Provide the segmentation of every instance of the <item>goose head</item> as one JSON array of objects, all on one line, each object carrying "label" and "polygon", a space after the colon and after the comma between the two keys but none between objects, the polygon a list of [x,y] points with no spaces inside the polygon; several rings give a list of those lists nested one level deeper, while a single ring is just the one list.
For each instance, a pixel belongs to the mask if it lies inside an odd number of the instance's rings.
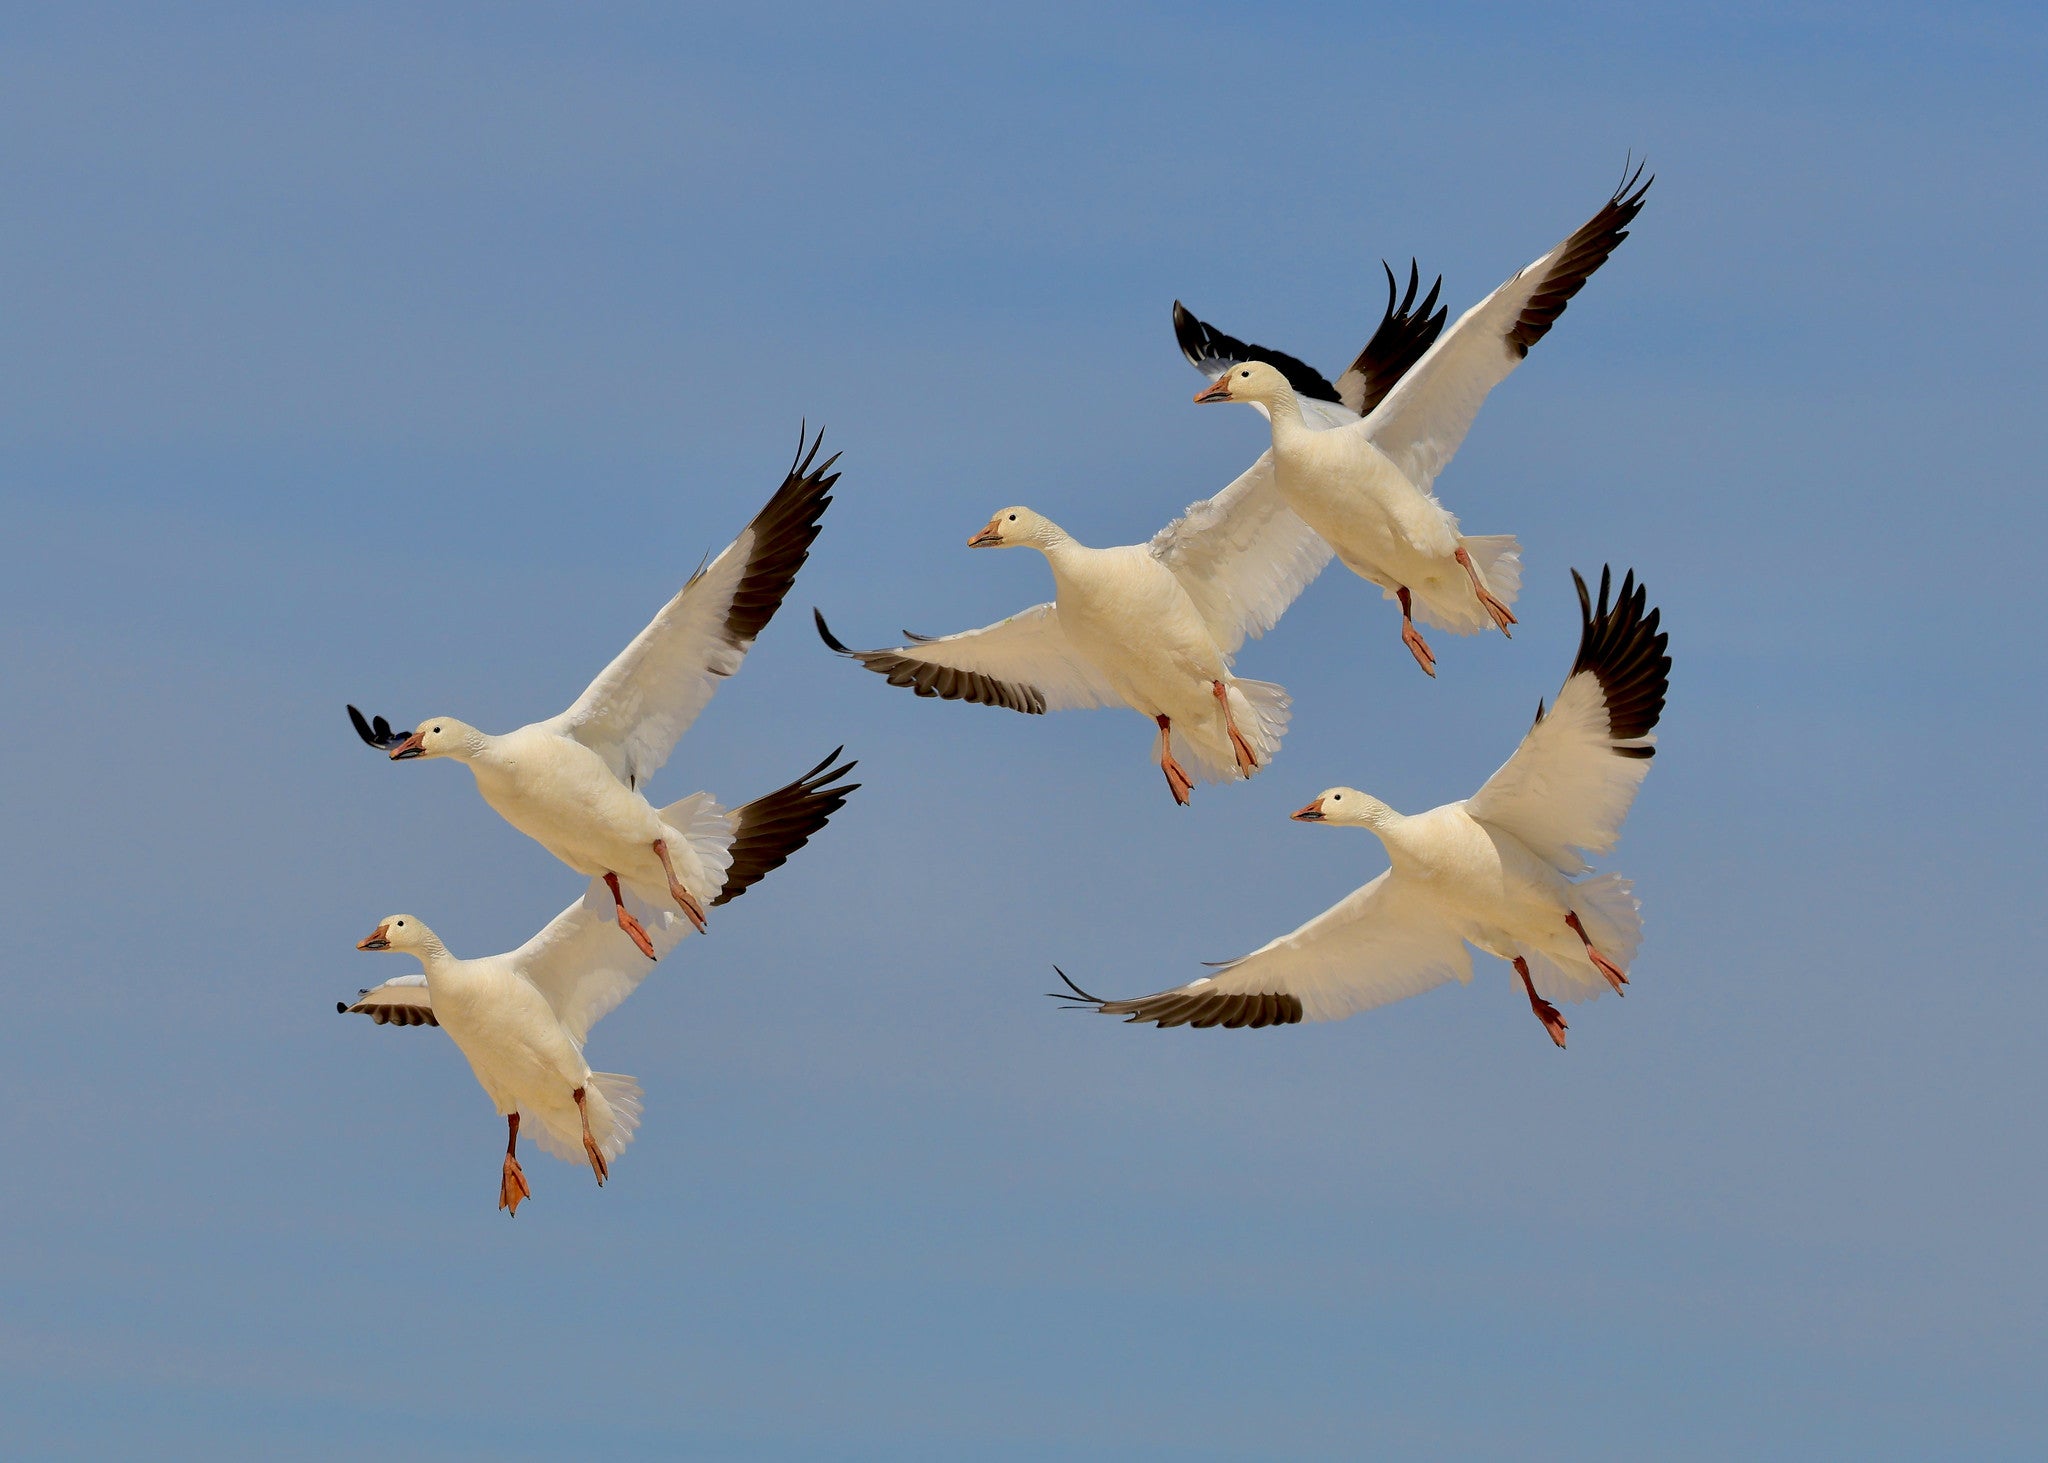
[{"label": "goose head", "polygon": [[383,952],[387,951],[418,954],[429,947],[438,947],[439,942],[430,929],[416,917],[404,913],[385,917],[370,934],[356,944],[359,951]]},{"label": "goose head", "polygon": [[1013,506],[998,511],[985,527],[968,540],[968,546],[975,548],[1023,546],[1046,547],[1059,533],[1057,527],[1033,510],[1020,506]]},{"label": "goose head", "polygon": [[1292,395],[1292,388],[1283,373],[1267,363],[1254,361],[1235,364],[1212,384],[1192,398],[1196,403],[1239,402],[1270,408],[1275,402]]},{"label": "goose head", "polygon": [[1384,803],[1354,788],[1341,786],[1327,789],[1309,804],[1289,815],[1296,821],[1327,824],[1333,826],[1363,826],[1377,830],[1384,827],[1398,815]]},{"label": "goose head", "polygon": [[414,731],[390,750],[390,760],[406,760],[450,756],[466,761],[482,743],[482,734],[467,724],[449,717],[437,717],[420,722]]}]

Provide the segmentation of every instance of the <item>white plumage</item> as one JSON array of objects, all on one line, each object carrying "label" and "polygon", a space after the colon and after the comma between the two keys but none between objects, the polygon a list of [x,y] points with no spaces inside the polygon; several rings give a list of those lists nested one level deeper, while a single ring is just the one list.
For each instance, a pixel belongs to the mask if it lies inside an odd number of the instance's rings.
[{"label": "white plumage", "polygon": [[1294,816],[1304,821],[1369,828],[1382,840],[1391,868],[1326,912],[1204,979],[1150,996],[1107,1001],[1075,991],[1102,1012],[1165,1025],[1261,1026],[1340,1018],[1472,976],[1467,943],[1513,963],[1532,1008],[1560,1047],[1566,1026],[1546,997],[1572,1002],[1621,988],[1640,942],[1639,908],[1626,881],[1612,874],[1574,883],[1589,868],[1584,854],[1610,851],[1649,764],[1668,679],[1667,637],[1631,573],[1610,604],[1610,578],[1603,572],[1597,608],[1575,573],[1583,618],[1579,654],[1553,709],[1540,715],[1514,754],[1472,798],[1407,817],[1351,787],[1331,788]]},{"label": "white plumage", "polygon": [[1289,508],[1328,542],[1344,565],[1402,604],[1404,641],[1426,673],[1435,674],[1435,656],[1413,625],[1417,619],[1462,635],[1494,625],[1508,634],[1520,585],[1519,546],[1511,535],[1462,535],[1458,521],[1432,494],[1433,482],[1462,442],[1482,402],[1548,330],[1586,280],[1625,238],[1650,186],[1638,169],[1591,220],[1479,303],[1440,336],[1361,419],[1329,427],[1327,404],[1304,399],[1301,375],[1269,360],[1255,359],[1232,365],[1196,401],[1240,401],[1256,406],[1269,420],[1276,489]]},{"label": "white plumage", "polygon": [[[725,873],[692,828],[691,818],[724,816],[704,794],[658,810],[643,790],[724,678],[734,673],[783,598],[814,541],[834,483],[836,456],[816,464],[822,437],[803,443],[781,487],[736,540],[689,581],[565,712],[501,735],[488,734],[451,717],[433,717],[404,737],[348,708],[361,737],[397,759],[451,757],[469,766],[488,805],[579,873],[625,884],[648,903],[681,908],[699,928]],[[614,889],[616,923],[653,959],[651,939]]]}]

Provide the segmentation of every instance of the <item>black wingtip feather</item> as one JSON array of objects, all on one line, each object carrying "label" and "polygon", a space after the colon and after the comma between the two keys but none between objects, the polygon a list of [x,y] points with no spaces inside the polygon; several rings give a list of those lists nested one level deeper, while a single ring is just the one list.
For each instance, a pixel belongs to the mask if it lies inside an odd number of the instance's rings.
[{"label": "black wingtip feather", "polygon": [[[1637,583],[1633,570],[1627,571],[1618,595],[1612,593],[1611,566],[1603,566],[1597,603],[1576,568],[1572,573],[1581,608],[1582,628],[1580,645],[1571,673],[1589,672],[1599,680],[1608,711],[1610,737],[1619,742],[1645,737],[1657,726],[1665,702],[1671,661],[1668,651],[1668,633],[1660,629],[1661,609],[1648,607],[1646,586]],[[1654,755],[1654,747],[1614,747],[1619,755],[1645,759]]]},{"label": "black wingtip feather", "polygon": [[368,721],[352,703],[346,707],[352,724],[360,739],[373,748],[388,751],[406,739],[411,733],[395,731],[381,714]]},{"label": "black wingtip feather", "polygon": [[1338,382],[1341,399],[1363,416],[1369,415],[1438,338],[1447,317],[1447,309],[1437,305],[1442,283],[1441,274],[1418,306],[1419,262],[1411,257],[1411,273],[1403,294],[1390,264],[1381,260],[1389,292],[1382,319],[1370,340]]},{"label": "black wingtip feather", "polygon": [[1644,180],[1645,159],[1628,172],[1605,205],[1565,241],[1560,257],[1534,291],[1507,337],[1511,349],[1521,357],[1548,332],[1569,302],[1628,235],[1629,228],[1641,210],[1655,175]]},{"label": "black wingtip feather", "polygon": [[734,838],[730,846],[731,861],[724,886],[712,902],[713,907],[730,902],[782,864],[826,824],[860,783],[836,783],[858,766],[855,760],[836,765],[844,749],[841,745],[794,781],[733,811]]},{"label": "black wingtip feather", "polygon": [[1175,300],[1174,319],[1176,338],[1185,357],[1205,374],[1218,374],[1230,364],[1259,360],[1281,371],[1297,395],[1333,402],[1342,400],[1337,388],[1316,369],[1300,359],[1281,351],[1241,341],[1203,322]]},{"label": "black wingtip feather", "polygon": [[[852,658],[871,671],[884,676],[891,685],[911,689],[917,696],[989,705],[1034,716],[1046,711],[1045,694],[1034,686],[1005,682],[984,674],[909,657],[890,650],[859,651],[848,648],[833,635],[820,613],[814,606],[814,619],[822,639],[832,651]],[[921,643],[931,643],[924,637],[911,637]]]}]

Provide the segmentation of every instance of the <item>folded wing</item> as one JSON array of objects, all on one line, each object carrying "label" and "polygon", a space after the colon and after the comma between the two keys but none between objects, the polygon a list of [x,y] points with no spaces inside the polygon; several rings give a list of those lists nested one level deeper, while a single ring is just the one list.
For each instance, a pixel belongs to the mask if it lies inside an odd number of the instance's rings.
[{"label": "folded wing", "polygon": [[337,1012],[368,1015],[376,1024],[411,1026],[440,1024],[433,1010],[424,973],[417,973],[394,978],[376,987],[361,990],[355,1003],[337,1003]]},{"label": "folded wing", "polygon": [[1539,705],[1537,719],[1514,754],[1465,805],[1472,817],[1507,831],[1568,876],[1590,869],[1584,854],[1610,851],[1655,752],[1653,731],[1663,710],[1669,674],[1668,633],[1659,630],[1660,610],[1646,608],[1647,594],[1630,571],[1610,607],[1611,571],[1603,568],[1597,608],[1576,570],[1573,574],[1581,606],[1582,636],[1573,669],[1548,713]]},{"label": "folded wing", "polygon": [[1457,450],[1486,396],[1514,369],[1563,312],[1567,304],[1626,236],[1653,179],[1642,181],[1640,164],[1597,214],[1571,236],[1515,276],[1462,316],[1389,391],[1361,428],[1419,489],[1426,491]]},{"label": "folded wing", "polygon": [[1394,884],[1386,872],[1298,929],[1188,985],[1130,1000],[1103,1000],[1075,990],[1086,1006],[1136,1022],[1153,1022],[1160,1026],[1264,1026],[1339,1019],[1411,996],[1451,980],[1467,981],[1471,974],[1469,952],[1458,934],[1427,906]]},{"label": "folded wing", "polygon": [[755,639],[781,603],[816,537],[837,476],[835,456],[817,464],[823,433],[800,446],[781,487],[736,540],[694,576],[635,639],[552,725],[604,756],[620,780],[638,788],[664,764],[678,739],[710,700],[720,680],[736,672]]},{"label": "folded wing", "polygon": [[1059,625],[1056,605],[1046,602],[984,628],[936,638],[913,637],[914,644],[888,649],[859,651],[849,649],[833,635],[820,613],[814,610],[817,627],[827,646],[922,697],[963,700],[1037,715],[1052,710],[1118,705],[1124,703],[1104,677],[1075,649]]}]

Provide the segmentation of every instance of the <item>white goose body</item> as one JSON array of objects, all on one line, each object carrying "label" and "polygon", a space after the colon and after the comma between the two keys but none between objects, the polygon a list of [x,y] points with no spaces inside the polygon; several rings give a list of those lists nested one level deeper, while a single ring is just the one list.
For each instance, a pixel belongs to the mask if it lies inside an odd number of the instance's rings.
[{"label": "white goose body", "polygon": [[[560,1143],[572,1146],[580,1142],[579,1122],[572,1094],[578,1088],[588,1089],[592,1073],[577,1044],[568,1037],[544,995],[516,968],[516,952],[468,960],[453,957],[437,944],[432,952],[418,952],[434,1012],[502,1116],[518,1111],[525,1119],[541,1122]],[[591,1124],[602,1148],[613,1125],[610,1105],[599,1095]]]},{"label": "white goose body", "polygon": [[1228,662],[1178,578],[1142,545],[1090,548],[1061,533],[1042,549],[1054,576],[1060,623],[1073,642],[1133,710],[1191,724],[1216,715],[1211,682],[1233,683]]},{"label": "white goose body", "polygon": [[658,904],[668,899],[666,875],[651,845],[664,840],[679,881],[702,902],[715,896],[722,870],[712,870],[684,830],[671,826],[641,792],[619,781],[602,755],[540,722],[500,736],[479,735],[477,749],[464,758],[486,803],[509,823],[587,878],[613,872],[645,899]]}]

